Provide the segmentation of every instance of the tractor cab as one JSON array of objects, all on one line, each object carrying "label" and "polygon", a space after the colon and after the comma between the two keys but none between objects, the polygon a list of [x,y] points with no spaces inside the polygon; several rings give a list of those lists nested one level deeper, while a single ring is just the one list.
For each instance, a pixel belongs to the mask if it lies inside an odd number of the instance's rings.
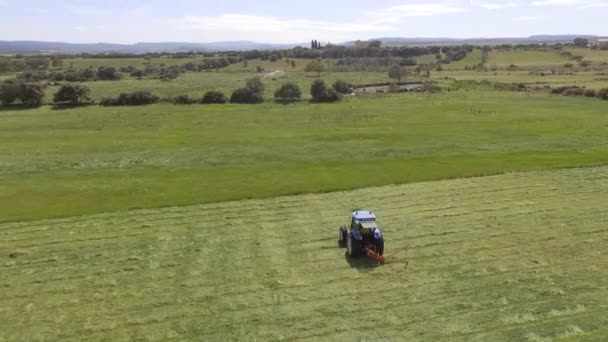
[{"label": "tractor cab", "polygon": [[353,235],[360,240],[359,236],[374,236],[375,239],[381,238],[382,236],[376,220],[376,216],[373,212],[369,211],[352,211],[351,227],[350,227],[353,232]]}]

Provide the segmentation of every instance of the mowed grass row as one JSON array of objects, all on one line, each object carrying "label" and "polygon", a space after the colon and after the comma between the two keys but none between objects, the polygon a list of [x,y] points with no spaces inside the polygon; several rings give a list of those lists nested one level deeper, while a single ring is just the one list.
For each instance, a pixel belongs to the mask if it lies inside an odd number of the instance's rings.
[{"label": "mowed grass row", "polygon": [[[603,341],[608,339],[608,258],[605,249],[608,237],[606,205],[608,198],[608,167],[515,174],[364,189],[355,191],[104,214],[30,222],[0,224],[0,339],[8,341],[39,340],[199,340],[212,341],[241,340],[351,340],[364,339],[483,341]],[[364,260],[349,261],[336,245],[338,226],[347,222],[350,209],[371,208],[380,217],[388,255],[407,245],[407,251],[388,258],[391,263],[378,267]]]},{"label": "mowed grass row", "polygon": [[130,209],[206,203],[249,198],[266,198],[281,195],[332,191],[390,184],[568,167],[603,165],[608,161],[608,119],[605,100],[511,93],[462,91],[436,95],[416,94],[348,100],[338,104],[314,105],[305,103],[285,106],[268,103],[263,105],[187,106],[157,105],[133,108],[90,107],[56,111],[46,107],[32,110],[0,112],[0,221],[26,220]]}]

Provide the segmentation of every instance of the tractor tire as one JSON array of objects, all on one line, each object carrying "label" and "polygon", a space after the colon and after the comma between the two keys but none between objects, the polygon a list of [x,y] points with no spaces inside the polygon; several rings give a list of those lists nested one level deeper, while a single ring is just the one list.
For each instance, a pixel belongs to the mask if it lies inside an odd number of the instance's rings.
[{"label": "tractor tire", "polygon": [[341,226],[339,230],[339,238],[338,243],[340,247],[344,247],[346,244],[347,235],[347,231],[345,227],[343,226]]},{"label": "tractor tire", "polygon": [[347,231],[347,238],[346,242],[347,246],[347,255],[352,258],[356,258],[360,256],[362,251],[361,250],[361,241],[356,240],[349,231],[348,233]]},{"label": "tractor tire", "polygon": [[380,256],[383,256],[384,248],[384,242],[383,238],[381,238],[374,241],[374,246],[375,246],[377,251]]}]

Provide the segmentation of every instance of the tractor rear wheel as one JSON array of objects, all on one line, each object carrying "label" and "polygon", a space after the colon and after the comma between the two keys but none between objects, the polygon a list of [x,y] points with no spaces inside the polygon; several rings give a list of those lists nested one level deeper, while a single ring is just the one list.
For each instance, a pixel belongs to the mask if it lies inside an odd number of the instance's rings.
[{"label": "tractor rear wheel", "polygon": [[383,238],[378,238],[380,239],[376,239],[373,244],[374,244],[379,255],[382,256],[384,251],[384,242]]},{"label": "tractor rear wheel", "polygon": [[347,253],[349,257],[354,258],[360,256],[361,252],[361,241],[356,240],[349,231],[348,233],[347,231]]}]

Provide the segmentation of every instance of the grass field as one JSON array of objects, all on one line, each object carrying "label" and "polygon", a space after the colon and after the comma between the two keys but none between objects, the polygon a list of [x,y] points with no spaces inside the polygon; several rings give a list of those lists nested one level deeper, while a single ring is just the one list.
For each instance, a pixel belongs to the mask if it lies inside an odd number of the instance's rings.
[{"label": "grass field", "polygon": [[586,60],[596,63],[604,63],[604,62],[608,63],[608,51],[606,50],[579,49],[571,49],[567,50],[576,56],[583,56],[585,61]]},{"label": "grass field", "polygon": [[[570,86],[577,86],[597,89],[608,88],[608,74],[604,75],[600,75],[592,72],[574,72],[570,74],[552,74],[550,69],[540,69],[546,76],[541,76],[539,72],[499,70],[495,72],[490,71],[486,72],[465,71],[457,70],[447,70],[440,73],[432,73],[433,80],[443,83],[446,87],[450,87],[452,78],[459,80],[490,81],[504,83],[524,83],[531,86],[543,86],[547,85],[551,87]],[[447,76],[450,80],[444,80]]]},{"label": "grass field", "polygon": [[[268,101],[259,105],[154,105],[137,107],[23,108],[16,106],[0,109],[0,341],[102,340],[107,341],[386,341],[608,341],[608,237],[606,204],[608,197],[608,102],[593,98],[556,96],[543,92],[502,92],[458,79],[556,87],[575,85],[598,89],[608,87],[604,52],[578,48],[571,52],[593,62],[591,67],[562,68],[567,59],[553,51],[491,51],[486,67],[497,71],[480,72],[463,70],[482,61],[480,49],[432,74],[430,79],[443,88],[441,93],[414,93],[350,97],[336,104],[277,104],[270,101],[275,90],[287,80],[299,84],[306,100],[315,75],[303,71],[309,60],[297,59],[295,69],[283,61],[250,61],[212,72],[186,73],[172,81],[125,79],[87,83],[95,100],[137,90],[148,90],[163,98],[186,94],[198,99],[209,89],[229,94],[256,74],[264,79]],[[381,219],[388,255],[406,245],[410,247],[381,268],[364,260],[349,260],[336,245],[338,227],[354,208],[372,208]],[[386,72],[333,72],[332,64],[320,77],[330,84],[339,79],[356,84],[389,82]],[[145,59],[77,59],[66,61],[77,68],[106,66],[143,68]],[[151,64],[183,64],[190,59],[154,58]],[[48,86],[44,103],[49,103],[58,86]],[[418,61],[435,60],[435,55],[419,57]]]},{"label": "grass field", "polygon": [[158,105],[139,107],[93,107],[59,110],[43,107],[38,109],[0,112],[0,221],[23,220],[142,208],[215,202],[248,198],[265,198],[279,195],[342,190],[360,187],[521,171],[605,164],[608,160],[608,119],[604,100],[504,92],[462,91],[434,95],[418,94],[352,99],[338,104],[316,105],[305,103],[285,106],[268,103],[260,105],[190,106]]},{"label": "grass field", "polygon": [[[149,63],[144,57],[132,58],[80,58],[65,59],[63,68],[72,67],[76,69],[83,69],[91,67],[96,69],[102,66],[119,68],[132,66],[136,68],[143,69]],[[159,65],[163,64],[168,66],[173,65],[179,65],[191,62],[199,63],[203,61],[203,57],[185,58],[154,57],[156,58],[151,58],[149,64],[155,65]]]},{"label": "grass field", "polygon": [[448,64],[447,64],[442,67],[446,70],[463,70],[467,66],[471,67],[480,63],[482,59],[482,53],[481,49],[474,49],[472,52],[468,53],[466,57],[462,60]]},{"label": "grass field", "polygon": [[507,67],[512,64],[516,65],[519,67],[532,67],[555,66],[559,66],[571,61],[561,55],[556,51],[534,51],[512,50],[493,50],[489,53],[488,58],[487,65],[491,66],[494,65],[500,67]]},{"label": "grass field", "polygon": [[[284,82],[291,81],[297,83],[302,89],[304,97],[310,97],[309,90],[312,83],[317,79],[316,74],[295,71],[276,76],[268,75],[274,71],[280,71],[284,69],[278,68],[276,70],[270,69],[263,73],[228,71],[187,73],[183,74],[177,79],[170,81],[163,81],[159,79],[150,79],[138,80],[130,77],[119,81],[103,81],[89,82],[83,83],[90,88],[92,98],[98,101],[105,97],[116,97],[122,92],[131,92],[137,90],[146,90],[164,98],[168,98],[180,95],[187,95],[198,98],[202,98],[203,94],[210,90],[220,90],[229,96],[236,89],[243,86],[248,78],[258,76],[262,77],[266,86],[265,96],[271,100],[274,93]],[[387,72],[336,72],[334,73],[322,73],[321,77],[329,86],[339,78],[355,84],[362,84],[384,82],[390,82]],[[52,103],[52,94],[58,90],[59,86],[51,86],[47,88],[45,103]]]},{"label": "grass field", "polygon": [[[0,223],[0,341],[84,340],[215,341],[238,340],[381,340],[520,341],[604,341],[608,339],[608,255],[605,248],[608,238],[606,205],[608,189],[608,167],[529,173],[374,188],[334,193],[105,214],[21,223]],[[409,244],[409,250],[390,259],[392,263],[377,268],[365,261],[349,261],[336,245],[338,225],[346,223],[349,210],[359,207],[373,208],[381,219],[388,253]]]}]

